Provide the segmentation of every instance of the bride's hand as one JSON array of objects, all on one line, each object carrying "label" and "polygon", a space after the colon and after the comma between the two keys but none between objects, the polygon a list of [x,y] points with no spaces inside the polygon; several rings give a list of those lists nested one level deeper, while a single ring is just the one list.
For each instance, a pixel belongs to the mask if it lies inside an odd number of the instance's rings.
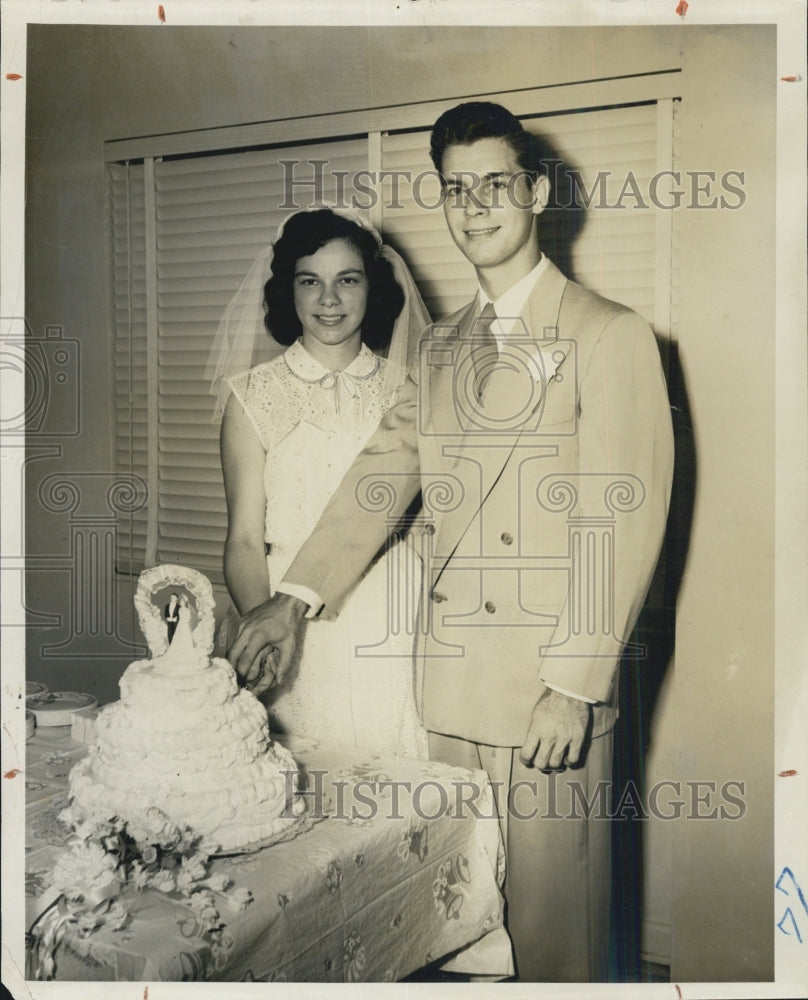
[{"label": "bride's hand", "polygon": [[258,695],[281,683],[291,667],[296,649],[298,634],[307,609],[306,603],[290,595],[280,593],[250,611],[242,618],[238,627],[235,640],[227,652],[227,657],[246,687]]}]

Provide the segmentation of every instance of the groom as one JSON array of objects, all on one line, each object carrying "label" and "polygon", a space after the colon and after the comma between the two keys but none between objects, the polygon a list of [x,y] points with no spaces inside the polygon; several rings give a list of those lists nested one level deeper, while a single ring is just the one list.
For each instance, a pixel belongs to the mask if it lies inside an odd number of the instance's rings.
[{"label": "groom", "polygon": [[[365,450],[360,454],[272,600],[245,615],[228,657],[256,694],[282,679],[292,659],[302,618],[338,614],[342,601],[384,543],[388,521],[361,506],[362,489],[375,477],[396,489],[395,514],[403,514],[421,488],[433,549],[427,565],[430,598],[422,612],[422,707],[433,759],[486,770],[500,789],[500,814],[507,853],[507,924],[514,944],[518,978],[523,981],[599,981],[607,976],[610,874],[608,804],[618,663],[643,602],[662,543],[672,474],[672,438],[668,400],[653,332],[637,314],[569,282],[541,251],[538,230],[551,191],[535,141],[510,112],[495,103],[471,102],[444,112],[432,129],[430,153],[445,190],[444,211],[451,238],[475,269],[479,287],[471,303],[424,335],[417,367]],[[261,666],[274,648],[274,674]]]}]

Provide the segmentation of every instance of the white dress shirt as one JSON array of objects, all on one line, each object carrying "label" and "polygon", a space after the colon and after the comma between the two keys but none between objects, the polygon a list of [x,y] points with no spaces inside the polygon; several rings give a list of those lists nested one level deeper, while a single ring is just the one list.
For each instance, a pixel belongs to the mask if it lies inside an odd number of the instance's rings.
[{"label": "white dress shirt", "polygon": [[548,267],[548,258],[542,255],[537,265],[496,300],[491,300],[482,287],[478,285],[477,303],[474,311],[479,315],[488,303],[492,304],[497,318],[492,323],[490,328],[496,339],[500,352],[504,342],[511,333],[519,320],[525,305],[537,282]]}]

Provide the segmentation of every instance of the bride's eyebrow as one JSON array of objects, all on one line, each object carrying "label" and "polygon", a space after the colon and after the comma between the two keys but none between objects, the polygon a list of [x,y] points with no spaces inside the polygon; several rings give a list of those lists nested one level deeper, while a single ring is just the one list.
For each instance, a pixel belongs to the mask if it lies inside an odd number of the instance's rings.
[{"label": "bride's eyebrow", "polygon": [[[359,274],[361,275],[365,273],[363,268],[348,268],[338,272],[337,277],[354,274]],[[320,276],[317,272],[301,269],[295,271],[295,276],[306,276],[319,278]]]}]

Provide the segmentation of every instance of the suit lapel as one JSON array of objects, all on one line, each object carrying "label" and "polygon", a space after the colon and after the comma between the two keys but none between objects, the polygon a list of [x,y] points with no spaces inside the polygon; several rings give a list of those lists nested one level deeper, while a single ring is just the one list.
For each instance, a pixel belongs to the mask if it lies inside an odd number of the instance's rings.
[{"label": "suit lapel", "polygon": [[[489,378],[483,396],[484,407],[479,420],[475,420],[470,407],[458,406],[454,394],[453,372],[444,370],[435,382],[436,393],[432,399],[432,406],[454,406],[463,436],[449,461],[450,468],[456,467],[466,456],[480,465],[482,472],[480,503],[465,511],[464,519],[452,519],[445,527],[441,542],[441,550],[448,553],[440,574],[501,475],[531,415],[545,403],[545,394],[552,391],[554,370],[562,363],[568,347],[557,344],[560,307],[567,278],[548,260],[548,266],[531,293],[520,317],[503,346],[502,364]],[[475,298],[458,321],[458,365],[469,364],[474,321],[476,317]],[[536,379],[533,388],[526,388],[525,380],[531,367],[533,358]],[[525,405],[519,408],[518,420],[513,418],[516,400]]]},{"label": "suit lapel", "polygon": [[[553,263],[548,260],[547,268],[528,299],[526,310],[526,324],[528,328],[528,335],[535,341],[540,342],[558,338],[558,322],[564,290],[567,284],[567,279]],[[518,331],[514,330],[511,336],[516,336]]]},{"label": "suit lapel", "polygon": [[[462,435],[469,429],[469,410],[458,396],[465,378],[472,366],[471,355],[472,340],[471,333],[476,314],[476,298],[446,322],[452,329],[446,338],[446,343],[449,349],[444,355],[445,361],[432,376],[430,386],[430,399],[433,412],[440,415],[435,424],[446,430],[446,435],[452,445],[449,450],[456,450]],[[456,460],[449,459],[450,464],[455,464]]]}]

